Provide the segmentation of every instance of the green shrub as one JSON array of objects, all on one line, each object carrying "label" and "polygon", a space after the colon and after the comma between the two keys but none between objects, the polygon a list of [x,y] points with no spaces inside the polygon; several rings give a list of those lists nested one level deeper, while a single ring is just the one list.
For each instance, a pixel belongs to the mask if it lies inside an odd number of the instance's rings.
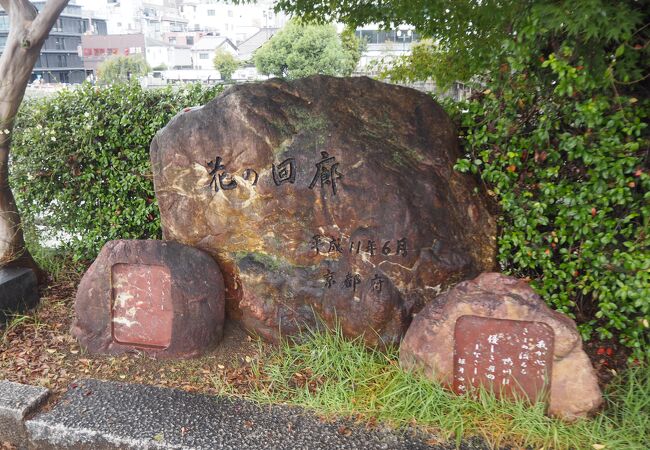
[{"label": "green shrub", "polygon": [[536,290],[555,308],[578,319],[584,337],[588,338],[594,330],[602,337],[618,336],[625,345],[633,348],[635,358],[650,354],[648,335],[650,316],[650,203],[648,163],[648,121],[650,101],[617,94],[606,81],[596,82],[570,50],[566,48],[539,62],[537,70],[504,70],[501,79],[492,82],[479,98],[460,104],[448,104],[460,120],[467,157],[457,162],[457,169],[479,174],[500,207],[499,261],[504,271],[524,277],[530,277]]},{"label": "green shrub", "polygon": [[144,57],[140,55],[134,55],[130,56],[112,56],[100,64],[97,75],[97,79],[100,84],[128,83],[131,79],[136,80],[140,77],[146,75],[150,69]]},{"label": "green shrub", "polygon": [[69,236],[69,247],[77,259],[93,259],[106,241],[113,239],[144,239],[161,237],[159,213],[153,187],[149,156],[149,145],[155,133],[183,108],[206,103],[220,92],[220,87],[206,88],[196,85],[173,89],[144,90],[135,83],[98,88],[85,84],[74,90],[65,90],[51,97],[25,102],[18,115],[12,148],[11,183],[27,230],[37,225]]}]

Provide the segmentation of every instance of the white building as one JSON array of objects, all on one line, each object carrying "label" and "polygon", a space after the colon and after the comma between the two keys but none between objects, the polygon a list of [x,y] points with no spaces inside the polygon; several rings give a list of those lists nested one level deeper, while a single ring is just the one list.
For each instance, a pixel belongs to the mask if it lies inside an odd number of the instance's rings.
[{"label": "white building", "polygon": [[377,75],[377,63],[384,65],[390,65],[392,60],[411,54],[413,44],[417,42],[419,38],[412,28],[406,28],[395,30],[382,30],[377,27],[369,26],[369,27],[356,29],[355,35],[366,42],[366,48],[361,57],[355,72],[359,74],[370,75],[370,76]]},{"label": "white building", "polygon": [[214,69],[213,60],[217,50],[223,50],[237,57],[237,48],[228,38],[221,36],[203,36],[197,43],[192,46],[191,50],[194,69],[200,69],[205,70]]},{"label": "white building", "polygon": [[178,0],[178,12],[188,21],[188,30],[212,32],[216,35],[227,37],[232,42],[236,44],[245,40],[264,28],[280,28],[288,21],[288,17],[283,13],[277,14],[273,11],[273,0],[259,0],[255,3],[237,5],[215,0]]},{"label": "white building", "polygon": [[83,5],[86,9],[98,12],[107,19],[108,34],[128,34],[141,33],[150,38],[161,39],[163,33],[179,31],[185,31],[187,27],[187,20],[181,16],[176,5],[176,0],[79,0],[78,3]]}]

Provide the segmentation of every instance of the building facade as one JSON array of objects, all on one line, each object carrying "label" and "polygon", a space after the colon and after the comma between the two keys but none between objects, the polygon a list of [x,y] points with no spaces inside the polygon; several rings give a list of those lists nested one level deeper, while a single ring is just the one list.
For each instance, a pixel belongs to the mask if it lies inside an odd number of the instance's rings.
[{"label": "building facade", "polygon": [[[40,56],[35,65],[32,75],[32,82],[57,83],[79,83],[85,80],[86,75],[81,54],[81,37],[93,23],[83,20],[81,6],[77,5],[72,0],[58,18],[42,48]],[[4,47],[9,31],[9,19],[5,12],[0,7],[0,54]],[[40,10],[45,5],[46,1],[32,3]]]},{"label": "building facade", "polygon": [[208,70],[214,69],[213,61],[217,51],[224,51],[236,57],[237,55],[237,48],[228,38],[220,36],[205,36],[191,47],[193,67],[193,69]]},{"label": "building facade", "polygon": [[112,56],[124,56],[141,55],[144,59],[145,55],[145,36],[141,34],[105,35],[88,35],[82,36],[82,40],[84,63],[85,68],[88,73],[96,74],[101,63]]}]

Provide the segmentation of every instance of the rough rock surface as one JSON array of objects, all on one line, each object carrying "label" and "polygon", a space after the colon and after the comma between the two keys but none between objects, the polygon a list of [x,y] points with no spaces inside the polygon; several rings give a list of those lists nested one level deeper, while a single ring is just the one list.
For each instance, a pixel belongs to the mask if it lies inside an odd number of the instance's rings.
[{"label": "rough rock surface", "polygon": [[539,322],[545,323],[553,329],[555,340],[548,413],[553,415],[571,419],[585,416],[597,409],[603,401],[595,372],[588,357],[582,348],[582,340],[575,324],[570,318],[548,307],[525,281],[497,273],[485,273],[472,280],[463,282],[431,301],[415,317],[400,346],[400,364],[407,370],[421,370],[424,375],[447,386],[452,386],[453,371],[454,329],[457,318],[467,315],[493,318]]},{"label": "rough rock surface", "polygon": [[339,78],[316,76],[290,82],[273,79],[263,83],[234,86],[206,105],[177,115],[152,141],[151,152],[155,186],[165,238],[201,248],[214,255],[224,272],[228,313],[234,318],[241,318],[247,329],[271,340],[299,332],[305,324],[314,326],[318,315],[331,324],[338,320],[347,336],[364,335],[368,344],[399,342],[410,321],[412,312],[420,309],[429,298],[457,282],[494,268],[496,225],[472,178],[452,170],[459,155],[456,132],[448,116],[431,97],[414,90],[378,82],[367,78]]},{"label": "rough rock surface", "polygon": [[80,282],[75,301],[75,317],[71,332],[87,350],[93,353],[105,353],[114,354],[137,350],[159,358],[192,357],[202,354],[222,338],[225,310],[224,287],[222,274],[217,264],[211,256],[203,251],[174,242],[157,241],[153,240],[139,241],[118,240],[107,243]]}]

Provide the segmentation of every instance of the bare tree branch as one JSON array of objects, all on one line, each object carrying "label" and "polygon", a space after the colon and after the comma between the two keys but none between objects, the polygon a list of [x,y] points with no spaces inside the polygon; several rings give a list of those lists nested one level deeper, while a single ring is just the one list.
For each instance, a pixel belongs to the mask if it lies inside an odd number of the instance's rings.
[{"label": "bare tree branch", "polygon": [[53,25],[63,10],[68,4],[69,0],[48,0],[46,4],[39,14],[38,13],[29,30],[29,40],[31,45],[43,42],[47,37]]}]

